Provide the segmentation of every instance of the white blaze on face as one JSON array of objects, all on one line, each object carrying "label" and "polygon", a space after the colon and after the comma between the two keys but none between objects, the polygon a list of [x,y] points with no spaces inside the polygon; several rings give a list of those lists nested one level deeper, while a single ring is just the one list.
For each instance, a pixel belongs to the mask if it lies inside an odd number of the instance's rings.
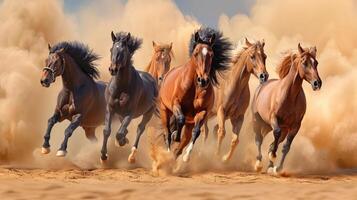
[{"label": "white blaze on face", "polygon": [[205,56],[207,55],[208,51],[206,47],[205,46],[202,50],[202,55]]}]

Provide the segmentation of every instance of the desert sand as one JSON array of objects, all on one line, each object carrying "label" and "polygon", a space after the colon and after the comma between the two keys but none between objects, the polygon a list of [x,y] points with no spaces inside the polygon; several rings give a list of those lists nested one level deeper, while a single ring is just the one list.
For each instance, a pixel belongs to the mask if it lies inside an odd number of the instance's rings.
[{"label": "desert sand", "polygon": [[57,170],[31,169],[18,169],[5,166],[0,168],[0,199],[4,200],[11,199],[169,199],[263,199],[357,199],[357,174],[353,172],[345,173],[338,175],[286,175],[277,177],[268,175],[263,173],[259,174],[251,172],[231,172],[221,173],[207,172],[199,174],[187,174],[164,176],[154,176],[150,170],[139,168],[127,170],[115,169],[106,169],[84,170],[77,169]]}]

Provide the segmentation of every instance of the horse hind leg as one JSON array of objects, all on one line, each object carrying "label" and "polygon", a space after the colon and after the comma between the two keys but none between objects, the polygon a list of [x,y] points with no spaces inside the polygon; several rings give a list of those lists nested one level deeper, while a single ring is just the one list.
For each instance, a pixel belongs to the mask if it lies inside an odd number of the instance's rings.
[{"label": "horse hind leg", "polygon": [[286,156],[288,153],[290,149],[292,142],[296,135],[299,129],[298,127],[297,129],[293,129],[293,130],[289,132],[286,138],[286,141],[283,147],[282,152],[282,157],[280,161],[279,166],[277,168],[277,172],[280,172],[283,168],[283,166]]},{"label": "horse hind leg", "polygon": [[98,140],[95,134],[96,127],[83,127],[84,131],[85,129],[85,134],[88,140],[89,139],[92,143],[96,143]]},{"label": "horse hind leg", "polygon": [[223,157],[223,162],[226,162],[230,160],[239,141],[239,135],[242,125],[242,124],[244,120],[244,115],[242,115],[237,118],[233,119],[231,119],[231,122],[233,130],[232,138],[229,152],[225,155]]},{"label": "horse hind leg", "polygon": [[274,140],[271,144],[269,150],[269,163],[267,172],[270,174],[277,175],[278,173],[278,168],[274,165],[276,158],[276,152],[278,148],[278,146],[285,138],[287,134],[287,129],[280,129],[280,132],[278,136],[276,135],[276,131],[275,133],[273,129],[274,139]]},{"label": "horse hind leg", "polygon": [[218,127],[217,134],[217,140],[216,155],[220,155],[221,147],[223,139],[225,136],[226,131],[225,128],[225,116],[224,111],[222,107],[220,107],[217,112]]},{"label": "horse hind leg", "polygon": [[135,156],[137,152],[137,150],[141,135],[142,135],[148,122],[149,122],[152,117],[155,110],[155,108],[153,107],[147,112],[143,115],[142,119],[137,128],[137,133],[134,144],[131,150],[131,153],[128,158],[128,162],[131,163],[135,163]]}]

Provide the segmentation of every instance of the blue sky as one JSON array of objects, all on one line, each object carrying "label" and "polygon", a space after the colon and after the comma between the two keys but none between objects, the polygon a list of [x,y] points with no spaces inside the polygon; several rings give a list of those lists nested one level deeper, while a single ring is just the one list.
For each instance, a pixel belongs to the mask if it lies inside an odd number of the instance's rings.
[{"label": "blue sky", "polygon": [[[230,16],[234,15],[238,13],[249,14],[248,12],[256,0],[174,0],[179,9],[186,15],[194,16],[198,21],[205,25],[216,27],[217,25],[219,16],[224,13]],[[88,0],[64,0],[65,11],[69,13],[75,13],[80,7],[89,2]],[[117,0],[124,3],[128,0]],[[96,0],[99,2],[101,0]],[[151,0],[145,1],[147,2]]]}]

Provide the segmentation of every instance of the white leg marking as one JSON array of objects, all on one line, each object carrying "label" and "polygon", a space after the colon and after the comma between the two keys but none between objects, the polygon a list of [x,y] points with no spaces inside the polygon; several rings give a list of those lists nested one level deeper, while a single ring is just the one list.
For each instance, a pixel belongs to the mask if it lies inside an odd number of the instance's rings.
[{"label": "white leg marking", "polygon": [[193,143],[192,141],[186,150],[186,152],[184,156],[183,155],[183,160],[184,162],[188,162],[191,152],[193,148]]}]

